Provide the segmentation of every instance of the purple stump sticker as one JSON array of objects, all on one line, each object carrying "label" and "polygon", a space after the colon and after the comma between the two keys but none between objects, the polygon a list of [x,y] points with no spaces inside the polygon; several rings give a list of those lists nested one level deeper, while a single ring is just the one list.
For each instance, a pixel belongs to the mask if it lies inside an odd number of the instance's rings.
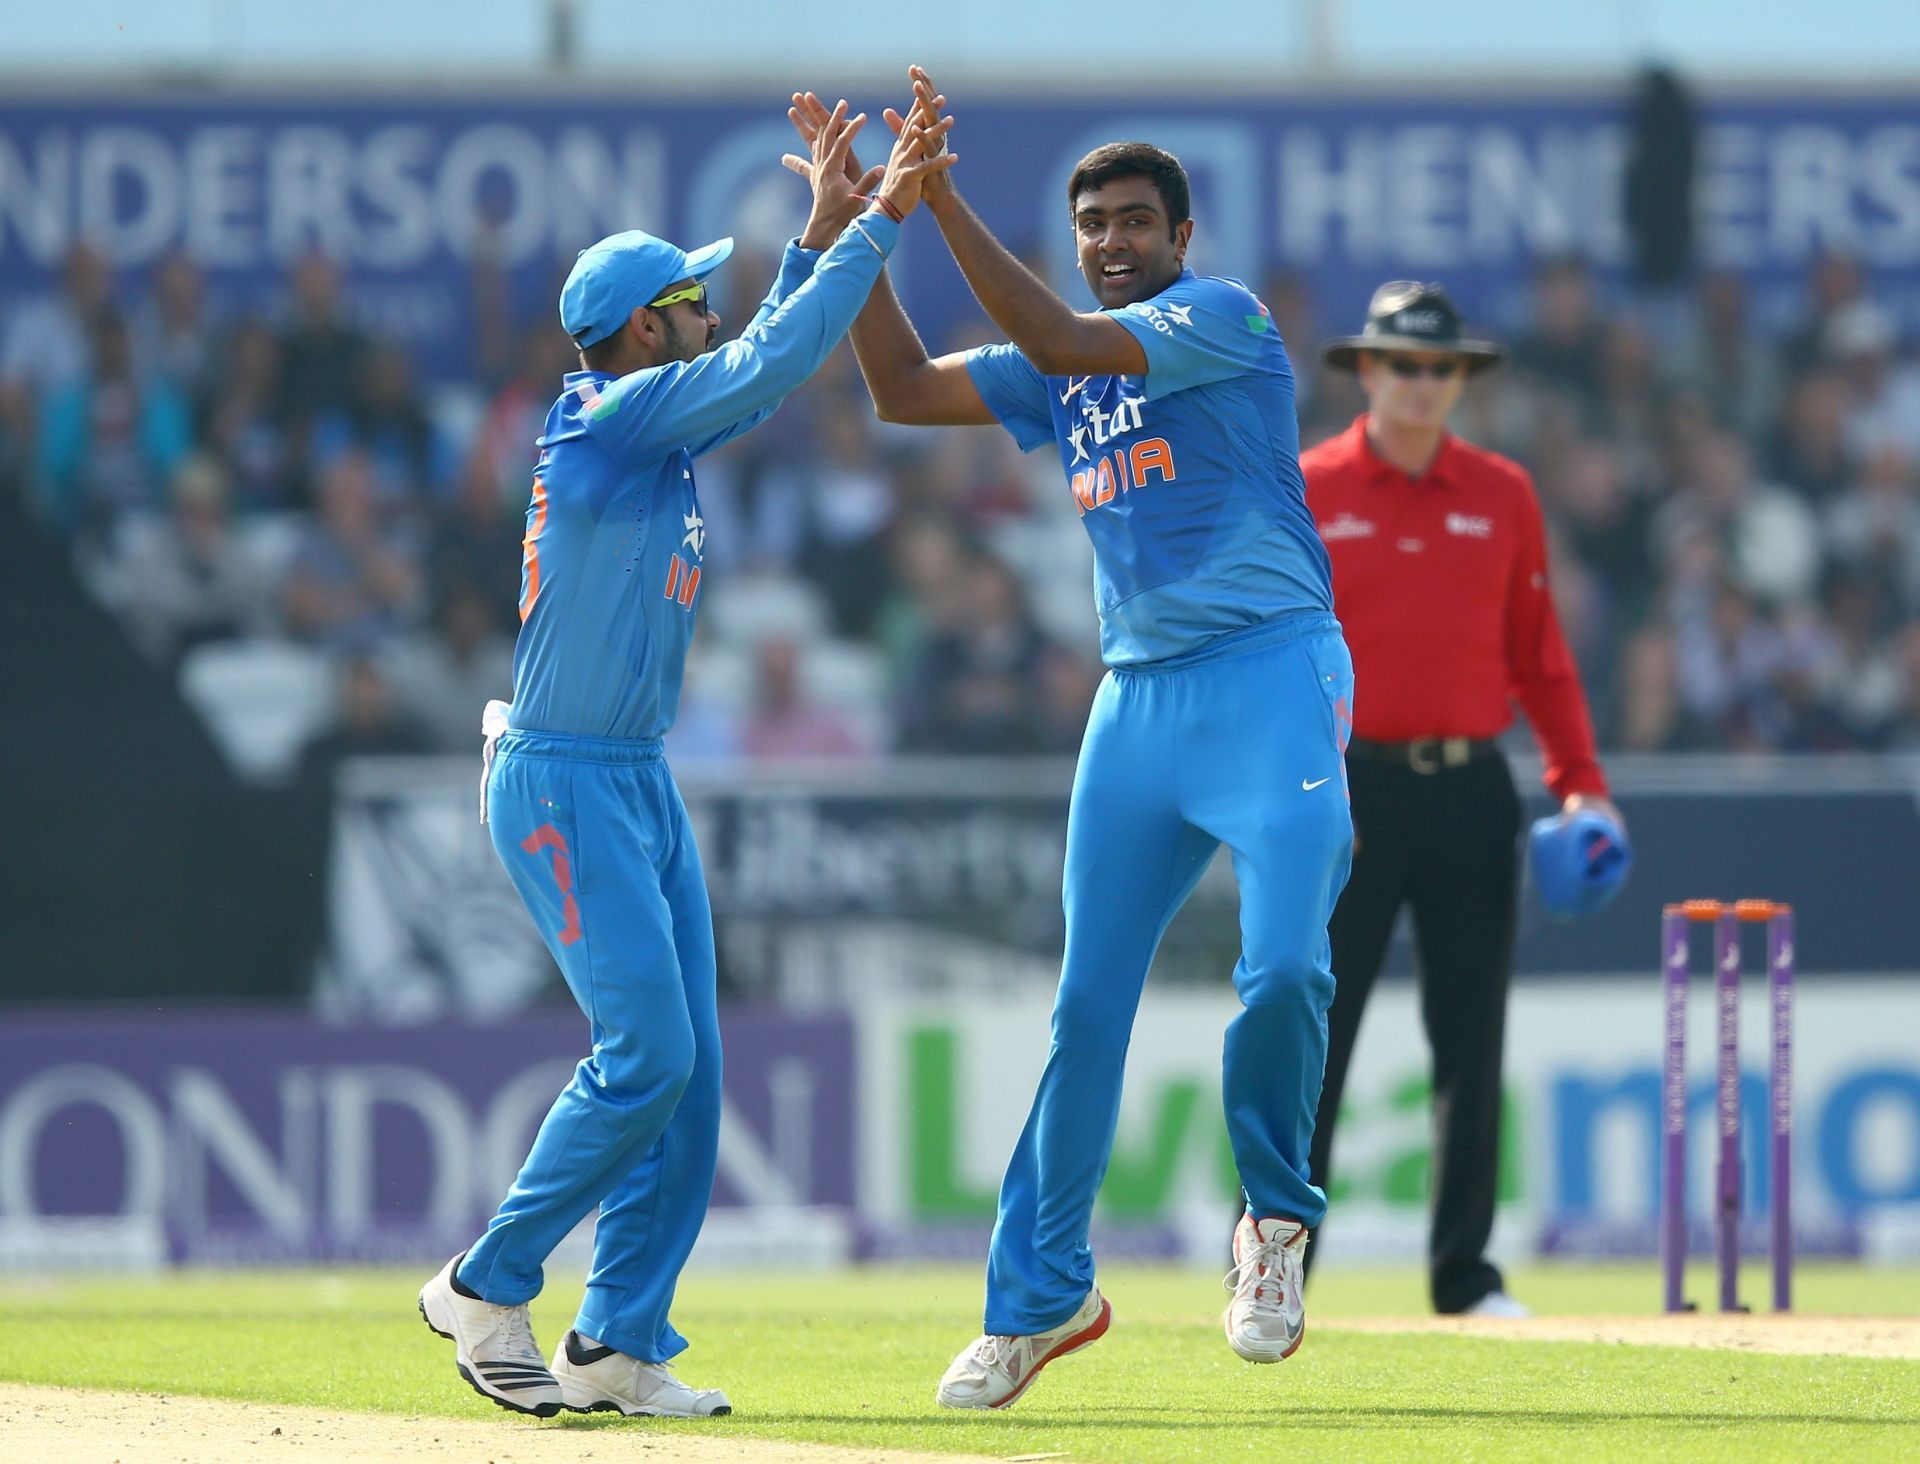
[{"label": "purple stump sticker", "polygon": [[1791,1202],[1792,1084],[1792,1013],[1795,959],[1795,928],[1792,910],[1778,909],[1768,924],[1771,1054],[1769,1090],[1771,1248],[1773,1273],[1773,1309],[1783,1312],[1790,1310],[1793,1257]]},{"label": "purple stump sticker", "polygon": [[1718,1055],[1716,1098],[1716,1128],[1718,1136],[1715,1219],[1720,1311],[1739,1311],[1738,1286],[1741,1165],[1739,1149],[1741,1134],[1738,1016],[1741,980],[1740,933],[1739,919],[1730,908],[1715,920],[1715,952]]},{"label": "purple stump sticker", "polygon": [[1660,1240],[1666,1312],[1684,1310],[1684,1269],[1687,1251],[1686,1190],[1686,1039],[1689,968],[1689,925],[1684,912],[1673,906],[1663,913],[1661,942],[1664,979],[1664,1059],[1661,1122],[1662,1164],[1660,1207]]}]

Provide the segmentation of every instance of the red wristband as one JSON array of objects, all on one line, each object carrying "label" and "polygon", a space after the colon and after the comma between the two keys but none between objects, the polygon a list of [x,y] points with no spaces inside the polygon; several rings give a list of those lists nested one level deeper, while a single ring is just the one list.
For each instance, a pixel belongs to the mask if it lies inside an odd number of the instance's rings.
[{"label": "red wristband", "polygon": [[875,193],[871,201],[896,223],[904,223],[904,214],[900,210],[881,194]]}]

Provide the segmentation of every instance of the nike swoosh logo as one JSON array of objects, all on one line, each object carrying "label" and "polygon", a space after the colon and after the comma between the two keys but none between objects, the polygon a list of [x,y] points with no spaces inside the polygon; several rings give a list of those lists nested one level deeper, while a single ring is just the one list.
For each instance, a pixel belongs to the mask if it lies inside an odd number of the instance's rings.
[{"label": "nike swoosh logo", "polygon": [[1060,394],[1060,400],[1064,404],[1081,391],[1090,381],[1092,377],[1073,378],[1069,377],[1069,384],[1067,389]]},{"label": "nike swoosh logo", "polygon": [[1330,776],[1311,782],[1303,780],[1302,785],[1303,791],[1311,791],[1330,781]]}]

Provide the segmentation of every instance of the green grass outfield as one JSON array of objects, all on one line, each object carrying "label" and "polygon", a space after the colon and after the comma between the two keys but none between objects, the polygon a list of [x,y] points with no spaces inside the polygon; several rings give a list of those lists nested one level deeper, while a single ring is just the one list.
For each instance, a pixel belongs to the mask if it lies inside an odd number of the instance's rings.
[{"label": "green grass outfield", "polygon": [[[501,1427],[698,1433],[1000,1456],[1064,1452],[1074,1460],[1652,1458],[1695,1460],[1920,1459],[1920,1360],[1787,1356],[1636,1345],[1502,1341],[1454,1336],[1341,1333],[1341,1317],[1419,1314],[1423,1291],[1416,1275],[1328,1271],[1315,1282],[1304,1350],[1283,1366],[1246,1366],[1229,1353],[1216,1320],[1224,1295],[1215,1276],[1115,1266],[1101,1278],[1117,1309],[1114,1330],[1087,1353],[1054,1365],[1019,1406],[1003,1414],[954,1414],[933,1405],[934,1381],[979,1325],[977,1268],[881,1268],[831,1275],[788,1275],[775,1254],[754,1275],[692,1275],[683,1284],[675,1321],[695,1342],[680,1369],[695,1384],[726,1387],[738,1412],[729,1419],[666,1422],[571,1416],[538,1425],[497,1412],[455,1376],[451,1347],[422,1326],[413,1299],[424,1275],[410,1272],[188,1273],[147,1279],[0,1279],[0,1380],[172,1392],[389,1413],[494,1419]],[[1624,1315],[1655,1310],[1655,1267],[1538,1268],[1514,1277],[1514,1289],[1543,1313]],[[1920,1312],[1920,1272],[1804,1266],[1795,1299],[1804,1313],[1911,1317]],[[550,1348],[570,1321],[574,1286],[558,1278],[533,1309],[537,1333]],[[1749,1295],[1765,1294],[1758,1270],[1746,1278]]]}]

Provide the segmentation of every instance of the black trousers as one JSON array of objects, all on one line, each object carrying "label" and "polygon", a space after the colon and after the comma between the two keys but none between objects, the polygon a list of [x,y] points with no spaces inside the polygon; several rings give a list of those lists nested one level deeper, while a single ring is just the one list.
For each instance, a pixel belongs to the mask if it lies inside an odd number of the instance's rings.
[{"label": "black trousers", "polygon": [[1516,911],[1520,804],[1506,761],[1498,754],[1434,774],[1355,758],[1347,762],[1357,843],[1352,875],[1329,924],[1336,992],[1329,1016],[1329,1051],[1310,1159],[1313,1180],[1324,1187],[1333,1173],[1337,1116],[1361,1019],[1401,906],[1412,906],[1422,1019],[1433,1059],[1433,1153],[1429,1265],[1432,1302],[1439,1313],[1460,1312],[1505,1283],[1485,1254],[1495,1214],[1504,1030]]}]

